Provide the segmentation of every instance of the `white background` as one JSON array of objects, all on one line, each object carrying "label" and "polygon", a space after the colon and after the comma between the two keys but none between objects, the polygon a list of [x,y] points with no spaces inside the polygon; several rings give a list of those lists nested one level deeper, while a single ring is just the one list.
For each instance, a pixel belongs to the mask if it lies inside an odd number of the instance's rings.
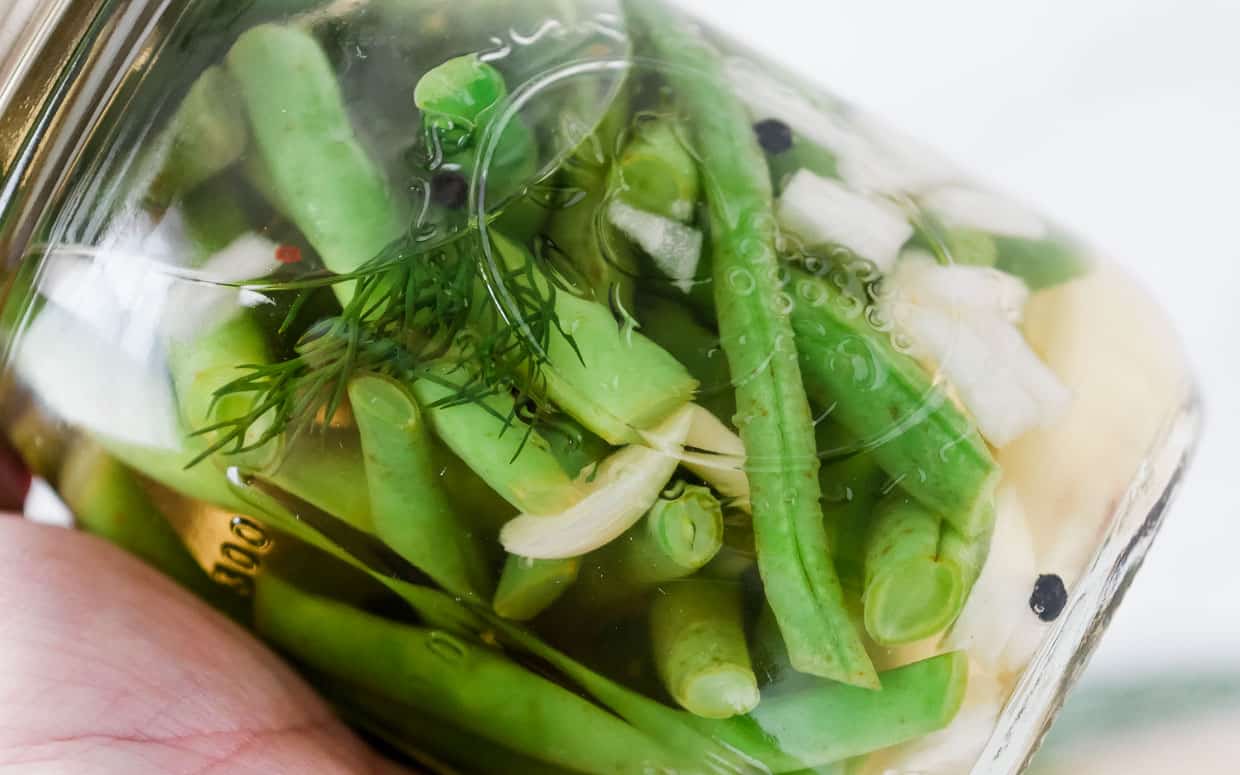
[{"label": "white background", "polygon": [[1240,369],[1235,356],[1240,328],[1240,234],[1240,44],[1240,3],[1235,0],[817,0],[678,0],[687,9],[881,115],[1087,236],[1132,268],[1171,311],[1203,385],[1209,417],[1198,461],[1165,528],[1086,676],[1085,683],[1180,669],[1240,668]]}]

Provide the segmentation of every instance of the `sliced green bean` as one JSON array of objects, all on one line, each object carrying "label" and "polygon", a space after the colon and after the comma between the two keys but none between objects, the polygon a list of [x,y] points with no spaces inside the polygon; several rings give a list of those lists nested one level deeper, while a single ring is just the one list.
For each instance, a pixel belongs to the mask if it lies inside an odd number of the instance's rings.
[{"label": "sliced green bean", "polygon": [[495,612],[504,618],[516,621],[527,621],[535,617],[558,600],[576,582],[581,564],[580,558],[551,559],[536,559],[509,555],[505,563],[495,595],[492,608]]},{"label": "sliced green bean", "polygon": [[682,21],[669,20],[666,9],[644,0],[630,3],[652,45],[652,54],[672,65],[667,76],[688,114],[694,118],[696,156],[711,161],[702,171],[704,192],[711,216],[714,292],[722,342],[737,389],[737,425],[747,450],[759,568],[794,664],[801,671],[877,689],[877,677],[859,636],[848,618],[840,585],[831,562],[819,501],[818,468],[809,404],[802,386],[792,327],[785,312],[775,244],[777,232],[768,170],[745,110],[726,81],[717,52]]},{"label": "sliced green bean", "polygon": [[[458,599],[438,589],[413,583],[395,575],[380,562],[376,562],[371,547],[343,546],[340,540],[343,536],[334,534],[330,536],[319,529],[325,526],[317,521],[317,515],[305,510],[305,504],[288,499],[282,492],[275,492],[258,477],[234,476],[227,481],[240,512],[252,515],[272,530],[304,545],[305,550],[323,553],[322,562],[338,560],[364,574],[406,602],[427,626],[468,637],[476,636],[484,625],[473,609],[463,606]],[[321,575],[315,575],[313,583],[320,583]],[[354,553],[359,547],[365,551]]]},{"label": "sliced green bean", "polygon": [[914,359],[896,350],[886,334],[870,324],[865,302],[837,286],[837,278],[816,278],[794,268],[791,288],[794,301],[792,315],[806,388],[816,404],[861,441],[896,484],[930,508],[943,515],[965,535],[976,535],[985,530],[989,506],[999,475],[999,467],[970,419],[951,401]]},{"label": "sliced green bean", "polygon": [[901,492],[884,499],[876,511],[865,558],[865,619],[867,631],[881,645],[898,645],[923,639],[943,630],[952,622],[963,606],[965,591],[960,569],[952,562],[943,561],[939,553],[942,519]]},{"label": "sliced green bean", "polygon": [[[307,32],[296,27],[265,24],[249,29],[239,37],[226,59],[228,69],[239,84],[257,149],[280,207],[291,217],[333,272],[348,274],[376,255],[404,229],[384,178],[357,142],[332,67],[316,40]],[[352,285],[344,283],[335,285],[343,299],[351,294]]]},{"label": "sliced green bean", "polygon": [[187,497],[241,513],[247,513],[246,505],[230,488],[224,472],[219,467],[208,465],[185,466],[205,450],[207,444],[203,439],[183,434],[178,449],[144,446],[100,437],[99,442],[109,453],[134,470]]},{"label": "sliced green bean", "polygon": [[877,643],[890,646],[913,642],[943,631],[957,618],[985,561],[989,549],[990,529],[978,537],[967,538],[940,517],[903,493],[895,492],[883,499],[876,510],[865,558],[865,618],[867,630]]},{"label": "sliced green bean", "polygon": [[708,488],[690,485],[661,498],[639,523],[619,538],[587,556],[577,583],[572,592],[572,602],[577,610],[596,612],[609,610],[648,591],[659,584],[688,576],[702,568],[720,551],[723,538],[723,517],[720,503]]},{"label": "sliced green bean", "polygon": [[430,434],[415,400],[404,387],[382,376],[355,377],[348,385],[350,403],[360,431],[375,535],[453,594],[476,599],[490,594],[491,582],[477,536],[472,535],[467,525],[459,521],[440,485],[434,462]]},{"label": "sliced green bean", "polygon": [[174,200],[188,193],[239,160],[247,149],[249,134],[245,120],[245,107],[241,100],[237,84],[223,67],[214,66],[205,70],[193,84],[155,146],[165,154],[148,192],[148,202],[155,207],[166,207]]},{"label": "sliced green bean", "polygon": [[[192,340],[172,342],[169,347],[168,361],[182,421],[186,427],[195,430],[212,425],[222,420],[243,415],[252,410],[252,397],[245,394],[217,396],[217,391],[243,373],[241,367],[248,364],[262,364],[270,362],[271,356],[266,336],[248,312],[240,311],[213,325]],[[278,453],[277,444],[268,444],[235,457],[236,463],[253,467],[263,467],[274,462]],[[267,427],[260,419],[243,442],[247,445],[256,442]],[[217,441],[213,432],[205,436],[209,442]]]},{"label": "sliced green bean", "polygon": [[[611,445],[641,443],[640,431],[652,428],[692,399],[697,383],[674,357],[639,333],[618,324],[607,307],[560,290],[555,295],[555,312],[561,329],[573,336],[571,341],[558,330],[552,332],[546,348],[546,365],[541,372],[547,394],[558,406]],[[496,233],[494,243],[507,267],[518,268],[535,261],[525,248]]]},{"label": "sliced green bean", "polygon": [[439,379],[422,378],[413,384],[413,392],[425,411],[437,437],[503,498],[523,513],[542,514],[560,513],[581,498],[580,489],[564,470],[541,436],[515,414],[514,400],[508,394],[494,395],[477,402],[449,404],[459,393],[451,384],[468,378],[452,365],[445,364],[438,368]]},{"label": "sliced green bean", "polygon": [[751,712],[760,702],[757,682],[751,666],[743,628],[740,586],[734,583],[712,580],[688,579],[667,584],[655,595],[650,611],[652,645],[659,674],[670,695],[684,708],[697,715],[708,718],[726,718]]}]

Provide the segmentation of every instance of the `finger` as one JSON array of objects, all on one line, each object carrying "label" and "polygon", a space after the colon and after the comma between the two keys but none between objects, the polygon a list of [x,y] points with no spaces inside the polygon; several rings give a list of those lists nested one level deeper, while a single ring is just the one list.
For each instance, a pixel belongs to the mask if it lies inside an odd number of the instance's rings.
[{"label": "finger", "polygon": [[0,520],[0,727],[0,774],[42,775],[46,773],[162,775],[312,773],[328,775],[365,775],[391,771],[348,731],[299,677],[248,633],[153,570],[106,543],[84,534],[11,520]]}]

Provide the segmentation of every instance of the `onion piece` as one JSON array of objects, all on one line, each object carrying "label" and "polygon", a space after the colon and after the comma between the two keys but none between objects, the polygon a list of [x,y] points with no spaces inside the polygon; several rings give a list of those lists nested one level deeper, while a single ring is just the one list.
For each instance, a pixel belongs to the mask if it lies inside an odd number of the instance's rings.
[{"label": "onion piece", "polygon": [[701,255],[703,237],[700,231],[674,220],[633,207],[616,199],[608,207],[608,218],[614,226],[636,243],[652,258],[656,266],[683,292],[689,293],[693,285]]},{"label": "onion piece", "polygon": [[831,243],[841,245],[859,256],[872,262],[882,271],[886,271],[895,263],[901,249],[913,234],[913,229],[904,212],[893,203],[878,197],[857,193],[836,182],[801,169],[791,177],[778,203],[777,216],[781,225],[810,244]]},{"label": "onion piece", "polygon": [[1071,392],[1039,359],[1010,318],[1000,294],[967,300],[944,298],[917,289],[935,286],[934,274],[963,268],[923,263],[912,271],[895,271],[887,280],[880,302],[882,313],[911,344],[911,354],[934,365],[949,380],[986,440],[996,447],[1005,446],[1034,428],[1049,426],[1066,412],[1072,400]]},{"label": "onion piece", "polygon": [[692,405],[686,405],[657,427],[643,434],[651,446],[635,444],[627,446],[603,460],[595,471],[585,470],[581,481],[585,494],[580,500],[560,513],[543,515],[521,514],[504,525],[500,535],[501,543],[510,554],[537,559],[561,559],[583,555],[608,543],[618,537],[639,520],[653,505],[677,468],[693,419]]},{"label": "onion piece", "polygon": [[921,205],[932,211],[949,227],[971,228],[997,235],[1038,240],[1046,238],[1050,232],[1046,222],[1032,210],[1004,195],[958,186],[946,186],[929,192],[920,198]]},{"label": "onion piece", "polygon": [[51,414],[69,424],[118,441],[160,449],[178,450],[180,441],[172,388],[161,352],[148,341],[146,351],[137,354],[126,349],[123,341],[56,305],[48,304],[40,311],[17,341],[16,370],[39,401],[48,407]]},{"label": "onion piece", "polygon": [[887,283],[892,292],[899,294],[901,303],[940,306],[989,313],[998,313],[1010,322],[1017,323],[1022,320],[1024,309],[1030,295],[1028,286],[1018,277],[990,267],[959,265],[941,265],[927,251],[912,249],[904,252],[893,273],[895,277]]},{"label": "onion piece", "polygon": [[729,500],[728,504],[747,512],[751,511],[750,488],[745,469],[746,454],[743,440],[712,413],[703,407],[693,404],[691,425],[686,441],[686,449],[680,458],[684,466]]}]

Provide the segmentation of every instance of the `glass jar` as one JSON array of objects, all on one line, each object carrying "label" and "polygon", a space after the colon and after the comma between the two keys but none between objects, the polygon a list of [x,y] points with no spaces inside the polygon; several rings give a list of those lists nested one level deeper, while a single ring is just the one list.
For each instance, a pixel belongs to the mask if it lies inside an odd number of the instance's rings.
[{"label": "glass jar", "polygon": [[52,483],[86,530],[102,534],[157,566],[283,651],[348,718],[430,771],[1018,773],[1028,762],[1154,537],[1197,435],[1196,395],[1173,335],[1151,299],[1089,246],[831,94],[654,1],[371,0],[159,3],[101,1],[36,8],[0,71],[0,244],[5,251],[3,431],[33,471]]}]

